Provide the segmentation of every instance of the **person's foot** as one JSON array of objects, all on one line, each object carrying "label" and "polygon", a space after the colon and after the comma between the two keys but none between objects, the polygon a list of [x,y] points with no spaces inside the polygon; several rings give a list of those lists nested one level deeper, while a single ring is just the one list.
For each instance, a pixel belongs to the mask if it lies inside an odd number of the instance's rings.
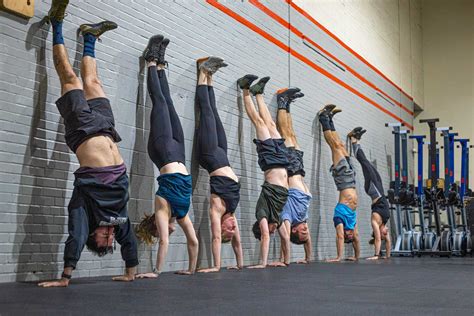
[{"label": "person's foot", "polygon": [[160,35],[155,35],[150,38],[147,46],[144,51],[143,56],[143,57],[147,62],[151,62],[153,61],[157,62],[160,56],[161,44],[164,39],[164,35],[158,34]]},{"label": "person's foot", "polygon": [[212,56],[208,57],[204,58],[198,59],[198,68],[199,70],[203,70],[212,75],[213,74],[223,67],[227,67],[228,66],[224,61],[223,59],[218,57]]},{"label": "person's foot", "polygon": [[115,22],[111,21],[104,21],[94,24],[83,24],[79,27],[81,32],[83,36],[87,34],[90,34],[98,38],[104,33],[110,30],[116,29],[118,26]]},{"label": "person's foot", "polygon": [[250,94],[251,92],[254,96],[258,94],[263,94],[266,83],[270,80],[270,77],[268,76],[260,79],[257,83],[250,87]]},{"label": "person's foot", "polygon": [[249,89],[252,82],[259,78],[257,76],[250,74],[248,74],[243,77],[237,80],[237,82],[238,86],[242,89]]},{"label": "person's foot", "polygon": [[375,243],[375,239],[373,238],[371,239],[370,239],[368,243],[371,245],[374,245]]},{"label": "person's foot", "polygon": [[65,11],[69,3],[69,0],[53,0],[51,6],[50,10],[48,12],[48,16],[47,14],[46,18],[49,23],[52,20],[59,22],[63,21],[63,20],[65,16]]},{"label": "person's foot", "polygon": [[360,140],[363,134],[366,133],[366,129],[365,131],[362,127],[356,127],[350,132],[349,132],[347,136],[352,139],[353,137],[356,140]]},{"label": "person's foot", "polygon": [[325,105],[318,113],[318,116],[321,117],[325,116],[326,117],[330,117],[333,110],[336,109],[336,105],[332,104],[327,104],[329,105]]},{"label": "person's foot", "polygon": [[335,114],[342,112],[342,110],[338,108],[334,108],[330,113],[329,116],[332,121],[332,117],[333,118]]},{"label": "person's foot", "polygon": [[299,92],[297,93],[296,93],[290,97],[288,102],[287,105],[286,111],[289,113],[290,111],[290,104],[298,98],[304,97],[304,93],[300,92]]},{"label": "person's foot", "polygon": [[290,100],[295,94],[300,92],[301,90],[298,88],[284,88],[277,91],[277,99],[278,109],[283,109],[288,111],[288,108]]},{"label": "person's foot", "polygon": [[170,41],[168,38],[164,38],[161,42],[160,46],[159,47],[158,55],[157,64],[162,65],[168,64],[167,63],[165,60],[165,55],[166,49]]}]

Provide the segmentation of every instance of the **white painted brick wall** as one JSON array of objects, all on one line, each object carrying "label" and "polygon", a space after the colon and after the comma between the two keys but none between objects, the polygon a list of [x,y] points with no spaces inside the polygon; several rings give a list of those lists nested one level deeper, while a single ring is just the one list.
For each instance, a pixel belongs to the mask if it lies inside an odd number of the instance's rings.
[{"label": "white painted brick wall", "polygon": [[[229,159],[242,182],[241,203],[236,213],[241,227],[245,264],[256,263],[260,253],[250,228],[255,219],[254,210],[263,175],[258,166],[253,140],[255,133],[246,115],[238,109],[235,79],[246,73],[272,77],[265,97],[272,113],[276,113],[275,90],[290,85],[300,87],[306,96],[292,106],[295,129],[305,155],[307,179],[314,197],[309,221],[313,236],[316,260],[335,254],[332,211],[337,201],[337,193],[329,172],[330,153],[315,122],[317,110],[325,103],[337,103],[345,111],[336,118],[337,129],[344,135],[355,126],[362,125],[369,130],[363,144],[370,158],[375,159],[386,185],[389,181],[386,156],[392,154],[392,134],[383,124],[393,119],[306,65],[246,27],[204,1],[166,1],[142,2],[121,0],[117,1],[75,1],[70,5],[64,25],[65,40],[71,61],[77,69],[83,48],[77,41],[76,29],[80,23],[109,19],[116,21],[120,28],[103,36],[103,42],[96,44],[99,73],[114,111],[118,130],[123,139],[119,146],[131,176],[129,214],[135,224],[145,212],[152,212],[157,173],[146,152],[151,102],[147,95],[145,78],[140,68],[139,58],[151,34],[161,33],[172,39],[167,52],[170,88],[176,109],[181,118],[186,141],[187,166],[191,170],[197,162],[191,161],[194,129],[195,59],[211,54],[223,57],[229,66],[215,76],[216,98],[220,115],[226,129],[229,146]],[[58,276],[61,270],[64,245],[67,235],[67,204],[72,192],[73,171],[78,167],[77,160],[64,143],[64,127],[54,103],[60,94],[60,85],[52,63],[52,38],[47,26],[40,26],[39,22],[49,9],[50,1],[37,1],[35,17],[27,23],[6,13],[0,13],[0,125],[0,201],[2,208],[0,219],[0,282],[46,279]],[[222,1],[224,5],[241,15],[284,43],[290,42],[293,49],[411,123],[410,116],[377,96],[373,90],[348,73],[336,68],[307,47],[296,37],[261,11],[247,2]],[[287,21],[290,11],[292,23],[311,38],[398,100],[398,91],[346,51],[299,14],[289,8],[284,1],[265,1],[265,5]],[[190,213],[199,236],[200,245],[199,266],[207,266],[211,257],[208,211],[209,199],[208,175],[202,169],[198,171]],[[84,250],[75,276],[111,275],[121,273],[123,266],[118,249],[115,254],[101,259]],[[362,241],[362,256],[373,254],[367,243],[369,237],[370,201],[363,191],[362,173],[356,162],[360,204],[358,216]],[[172,237],[165,270],[176,270],[187,267],[186,243],[182,232],[179,228]],[[140,271],[149,270],[156,257],[156,250],[140,245]],[[225,245],[222,253],[224,266],[234,263],[231,246]],[[293,246],[293,259],[303,257],[303,247]],[[271,258],[278,257],[278,240],[271,247]],[[407,99],[401,99],[405,105],[412,108]]]}]

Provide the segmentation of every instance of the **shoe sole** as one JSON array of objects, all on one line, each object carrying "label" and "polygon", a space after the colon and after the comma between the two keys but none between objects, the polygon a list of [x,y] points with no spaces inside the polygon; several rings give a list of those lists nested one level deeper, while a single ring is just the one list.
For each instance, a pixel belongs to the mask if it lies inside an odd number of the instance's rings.
[{"label": "shoe sole", "polygon": [[150,49],[153,44],[158,45],[160,45],[163,40],[164,40],[164,36],[160,34],[159,35],[155,35],[150,38],[146,47],[143,53],[142,57],[146,59],[146,57],[145,57],[147,53]]},{"label": "shoe sole", "polygon": [[102,23],[101,21],[99,26],[93,26],[90,24],[84,24],[80,26],[80,31],[81,29],[82,34],[91,34],[97,37],[108,31],[115,29],[118,27],[117,23],[116,23],[112,21],[103,21]]}]

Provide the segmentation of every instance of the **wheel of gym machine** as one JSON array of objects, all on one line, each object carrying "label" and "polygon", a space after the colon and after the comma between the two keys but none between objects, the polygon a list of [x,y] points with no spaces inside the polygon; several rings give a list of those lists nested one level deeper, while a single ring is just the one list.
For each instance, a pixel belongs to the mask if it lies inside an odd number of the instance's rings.
[{"label": "wheel of gym machine", "polygon": [[413,235],[411,231],[408,231],[403,233],[402,237],[401,250],[404,251],[412,251],[413,247]]},{"label": "wheel of gym machine", "polygon": [[422,250],[422,236],[421,232],[417,231],[415,232],[413,232],[413,251],[418,251]]},{"label": "wheel of gym machine", "polygon": [[466,255],[472,251],[472,237],[469,231],[464,234],[464,238],[462,242],[462,246],[461,251],[462,255]]},{"label": "wheel of gym machine", "polygon": [[443,251],[451,251],[451,232],[446,230],[441,233],[440,244],[440,250]]},{"label": "wheel of gym machine", "polygon": [[463,243],[465,239],[465,232],[458,231],[454,233],[453,238],[453,245],[452,250],[456,252],[462,252],[463,248]]},{"label": "wheel of gym machine", "polygon": [[425,233],[425,234],[423,242],[424,246],[424,250],[431,250],[433,247],[434,243],[436,239],[436,237],[434,233],[432,232]]}]

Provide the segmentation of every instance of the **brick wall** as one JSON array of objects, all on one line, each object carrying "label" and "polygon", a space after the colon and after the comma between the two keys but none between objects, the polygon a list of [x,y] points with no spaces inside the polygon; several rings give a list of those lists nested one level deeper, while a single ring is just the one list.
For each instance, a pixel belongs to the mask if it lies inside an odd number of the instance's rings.
[{"label": "brick wall", "polygon": [[[63,29],[71,62],[77,71],[82,53],[81,38],[77,38],[76,31],[79,24],[108,19],[116,21],[120,28],[103,36],[103,42],[96,44],[99,74],[114,111],[117,128],[123,139],[119,145],[130,174],[130,195],[129,212],[132,222],[136,223],[144,213],[152,211],[157,172],[146,152],[151,104],[146,91],[146,76],[139,58],[150,36],[160,32],[171,39],[167,54],[171,94],[183,126],[186,142],[187,168],[193,171],[195,185],[190,213],[200,240],[199,266],[207,267],[211,257],[208,211],[209,201],[208,175],[192,158],[194,123],[195,60],[201,56],[214,55],[224,58],[229,66],[214,77],[218,109],[227,132],[230,162],[242,182],[241,203],[236,213],[241,229],[245,264],[257,263],[260,249],[249,228],[255,219],[254,208],[263,176],[258,167],[253,139],[256,133],[246,115],[238,105],[235,79],[246,73],[272,77],[265,98],[272,112],[276,114],[275,90],[290,85],[300,87],[306,96],[291,107],[298,140],[305,152],[307,179],[314,198],[311,206],[309,223],[312,232],[316,260],[335,255],[334,231],[332,220],[332,210],[337,201],[337,192],[329,172],[330,152],[316,123],[316,112],[325,103],[339,104],[344,112],[336,117],[336,125],[342,136],[355,126],[361,125],[369,130],[363,144],[370,159],[375,160],[386,185],[389,180],[387,157],[393,154],[392,132],[383,125],[394,119],[346,88],[351,87],[412,125],[412,117],[397,106],[377,95],[376,91],[345,70],[337,67],[305,44],[302,40],[264,12],[248,2],[226,1],[220,2],[228,9],[251,22],[260,30],[204,1],[156,1],[145,4],[125,0],[120,1],[75,1],[70,5]],[[27,22],[6,13],[0,13],[0,70],[0,201],[2,208],[0,215],[0,282],[35,280],[57,277],[62,268],[62,255],[67,233],[67,204],[72,192],[73,171],[78,168],[77,160],[65,145],[63,124],[54,102],[60,95],[60,85],[52,63],[52,38],[48,26],[39,23],[50,7],[50,1],[37,1],[35,17]],[[412,110],[412,103],[393,86],[283,1],[263,2],[266,7],[298,29],[389,95]],[[124,266],[117,248],[116,253],[100,259],[84,249],[75,277],[120,274]],[[356,162],[360,203],[358,214],[363,256],[374,253],[367,243],[369,236],[370,201],[363,191],[362,173]],[[186,241],[179,228],[171,238],[165,270],[176,270],[187,267]],[[156,257],[156,247],[151,248],[140,245],[140,271],[149,270]],[[234,264],[231,246],[223,245],[223,265]],[[276,45],[265,34],[286,45],[306,59],[299,58]],[[270,260],[278,256],[279,242],[276,237],[272,240]],[[304,256],[302,246],[292,246],[292,260]],[[321,68],[317,71],[308,65],[308,61]]]}]

